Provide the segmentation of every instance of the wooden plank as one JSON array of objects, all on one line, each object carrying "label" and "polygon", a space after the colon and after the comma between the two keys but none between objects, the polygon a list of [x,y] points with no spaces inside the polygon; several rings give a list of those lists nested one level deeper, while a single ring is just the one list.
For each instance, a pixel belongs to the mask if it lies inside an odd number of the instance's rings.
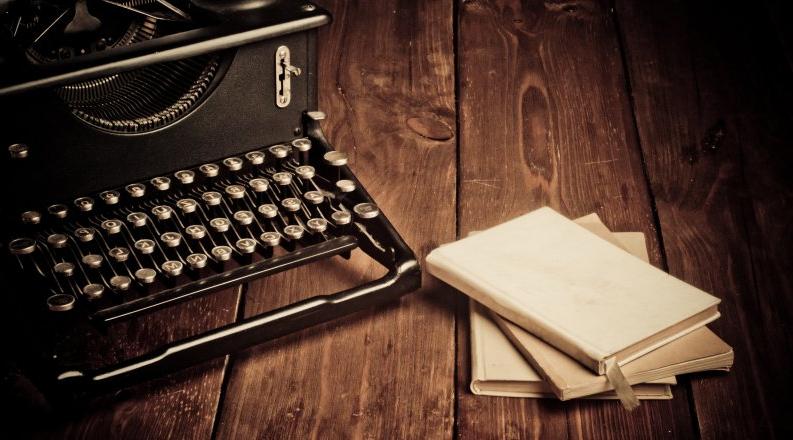
[{"label": "wooden plank", "polygon": [[793,183],[790,172],[792,136],[790,129],[793,86],[788,62],[765,10],[731,2],[619,1],[616,8],[623,31],[640,136],[660,220],[670,272],[722,298],[722,318],[711,327],[736,349],[735,370],[725,375],[703,375],[691,381],[700,434],[705,438],[790,438],[793,434],[793,417],[787,395],[793,387],[791,377],[793,340],[789,322],[793,307],[793,282],[792,265]]},{"label": "wooden plank", "polygon": [[[630,107],[613,18],[606,2],[591,1],[559,2],[493,0],[464,2],[460,6],[459,42],[460,164],[460,235],[485,228],[547,204],[571,217],[597,212],[609,227],[617,231],[642,231],[647,235],[652,263],[660,266],[661,258]],[[674,401],[645,401],[639,409],[629,414],[615,401],[589,401],[562,403],[551,400],[499,399],[474,396],[468,391],[468,358],[458,358],[459,432],[461,438],[613,438],[690,437],[694,434],[685,387],[676,387]],[[468,344],[466,327],[459,325],[461,350]]]},{"label": "wooden plank", "polygon": [[[452,34],[452,2],[390,1],[378,2],[322,1],[334,16],[334,23],[319,32],[320,105],[328,115],[324,128],[334,146],[350,155],[352,168],[414,250],[421,256],[438,244],[455,238],[455,200],[454,81]],[[454,315],[449,294],[426,276],[424,289],[401,300],[289,336],[249,351],[235,360],[218,431],[218,438],[449,438],[453,425]],[[311,294],[332,292],[377,276],[372,263],[356,256],[351,263],[341,266],[333,261],[301,268],[252,284],[246,314],[260,312]]]}]

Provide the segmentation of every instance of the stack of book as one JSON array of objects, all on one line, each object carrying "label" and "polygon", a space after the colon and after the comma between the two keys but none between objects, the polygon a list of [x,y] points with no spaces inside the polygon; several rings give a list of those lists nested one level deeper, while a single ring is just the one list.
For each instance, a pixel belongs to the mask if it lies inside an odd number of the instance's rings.
[{"label": "stack of book", "polygon": [[635,232],[611,233],[595,214],[572,221],[549,208],[543,208],[492,228],[440,247],[429,254],[426,261],[428,272],[471,297],[470,316],[472,376],[471,389],[475,394],[521,397],[555,397],[562,400],[578,398],[619,398],[628,409],[636,408],[639,399],[669,399],[676,375],[712,370],[729,370],[733,362],[733,349],[705,326],[719,317],[717,298],[673,277],[649,264],[644,234]]}]

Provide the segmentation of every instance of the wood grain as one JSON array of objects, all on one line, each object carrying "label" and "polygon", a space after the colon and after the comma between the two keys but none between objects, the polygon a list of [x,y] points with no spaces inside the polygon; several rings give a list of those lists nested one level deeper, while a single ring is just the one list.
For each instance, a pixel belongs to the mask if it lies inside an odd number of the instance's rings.
[{"label": "wood grain", "polygon": [[[610,228],[617,231],[641,231],[647,234],[652,263],[659,265],[661,260],[648,191],[643,171],[613,18],[605,1],[487,1],[461,2],[459,31],[460,175],[460,235],[493,225],[546,204],[573,218],[596,211]],[[620,438],[693,437],[685,387],[676,387],[674,401],[647,401],[634,413],[625,412],[616,402],[589,401],[564,403],[548,400],[482,398],[467,391],[469,360],[458,358],[458,425],[461,438]],[[460,325],[459,347],[468,346],[465,326]]]},{"label": "wood grain", "polygon": [[711,327],[736,349],[735,370],[728,375],[704,376],[691,381],[700,434],[705,438],[790,438],[793,434],[788,394],[793,387],[789,373],[793,366],[790,318],[793,311],[793,283],[791,247],[793,216],[793,182],[791,178],[791,100],[793,89],[788,61],[764,9],[728,2],[699,2],[692,4],[668,1],[647,3],[617,2],[617,11],[622,25],[639,130],[662,229],[670,272],[722,298],[722,318]]},{"label": "wood grain", "polygon": [[[420,257],[440,243],[455,239],[455,114],[451,1],[420,2],[416,1],[351,2],[330,1],[321,3],[334,14],[334,23],[319,32],[320,105],[329,116],[323,127],[335,147],[348,153],[353,170]],[[452,435],[454,404],[454,315],[449,293],[425,276],[425,288],[401,300],[283,338],[244,353],[234,361],[218,431],[218,438],[446,438]],[[340,265],[333,261],[294,270],[253,284],[245,312],[250,315],[311,294],[334,291],[376,276],[374,264],[357,256],[350,264]]]}]

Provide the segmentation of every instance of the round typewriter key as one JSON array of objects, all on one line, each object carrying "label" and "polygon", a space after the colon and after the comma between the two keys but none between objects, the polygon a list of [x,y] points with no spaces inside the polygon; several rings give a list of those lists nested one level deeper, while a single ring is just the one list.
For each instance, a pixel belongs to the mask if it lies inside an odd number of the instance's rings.
[{"label": "round typewriter key", "polygon": [[91,283],[83,287],[82,291],[85,296],[89,299],[96,299],[100,298],[103,294],[105,289],[103,285],[95,283]]},{"label": "round typewriter key", "polygon": [[261,178],[252,179],[249,183],[250,187],[256,192],[264,192],[268,190],[269,186],[269,181],[265,179]]},{"label": "round typewriter key", "polygon": [[318,191],[307,191],[303,196],[308,202],[315,205],[320,204],[324,201],[324,197],[322,193]]},{"label": "round typewriter key", "polygon": [[156,244],[153,240],[149,239],[142,239],[135,242],[134,246],[140,253],[145,254],[150,254],[154,252]]},{"label": "round typewriter key", "polygon": [[179,276],[183,270],[183,264],[179,261],[174,260],[170,260],[165,262],[161,265],[161,268],[168,276],[173,277]]},{"label": "round typewriter key", "polygon": [[207,177],[214,177],[218,175],[219,170],[219,166],[215,164],[211,163],[207,164],[204,164],[199,167],[199,171]]},{"label": "round typewriter key", "polygon": [[215,218],[210,221],[210,226],[218,232],[224,232],[228,231],[230,224],[229,220],[225,218]]},{"label": "round typewriter key", "polygon": [[343,211],[336,211],[331,214],[331,218],[336,225],[345,225],[350,223],[352,218],[349,212]]},{"label": "round typewriter key", "polygon": [[215,246],[211,251],[213,257],[219,261],[226,261],[230,259],[232,255],[232,249],[228,246]]},{"label": "round typewriter key", "polygon": [[115,234],[120,232],[122,224],[120,220],[110,219],[111,220],[106,220],[101,223],[101,228],[105,230],[109,234]]},{"label": "round typewriter key", "polygon": [[163,205],[159,205],[152,208],[151,213],[155,216],[160,220],[166,220],[170,218],[173,212],[172,208],[168,206]]},{"label": "round typewriter key", "polygon": [[112,191],[105,191],[100,193],[100,197],[106,205],[113,205],[118,203],[120,195],[118,191],[110,190]]},{"label": "round typewriter key", "polygon": [[243,160],[237,157],[231,157],[223,160],[223,164],[231,171],[237,171],[241,169],[244,163]]},{"label": "round typewriter key", "polygon": [[336,151],[330,151],[325,153],[323,157],[325,161],[329,164],[333,166],[342,166],[348,164],[348,158],[346,154],[342,152]]},{"label": "round typewriter key", "polygon": [[57,274],[65,277],[69,277],[73,275],[75,267],[73,263],[67,262],[61,262],[56,264],[53,268],[54,272]]},{"label": "round typewriter key", "polygon": [[186,261],[192,269],[200,269],[205,267],[207,262],[208,258],[205,254],[199,253],[195,253],[187,256]]},{"label": "round typewriter key", "polygon": [[27,145],[19,143],[9,145],[8,150],[10,155],[12,159],[23,159],[28,157],[29,149]]},{"label": "round typewriter key", "polygon": [[36,211],[27,211],[21,214],[21,221],[26,224],[39,224],[41,220],[41,214]]},{"label": "round typewriter key", "polygon": [[299,239],[303,237],[304,231],[303,227],[299,225],[289,225],[284,228],[284,234],[288,237],[292,239]]},{"label": "round typewriter key", "polygon": [[163,191],[170,189],[171,179],[164,176],[159,177],[155,177],[150,180],[150,184],[158,190]]},{"label": "round typewriter key", "polygon": [[276,206],[272,204],[264,204],[259,206],[257,210],[261,214],[266,218],[274,218],[277,214],[278,210]]},{"label": "round typewriter key", "polygon": [[244,210],[242,211],[238,211],[234,213],[233,218],[241,225],[248,225],[252,223],[254,218],[253,212],[248,211]]},{"label": "round typewriter key", "polygon": [[96,254],[88,254],[83,256],[81,260],[83,264],[92,269],[96,269],[100,268],[103,262],[103,256]]},{"label": "round typewriter key", "polygon": [[126,247],[115,247],[108,251],[109,256],[117,262],[123,262],[127,260],[129,256],[130,252]]},{"label": "round typewriter key", "polygon": [[133,183],[135,184],[130,184],[125,187],[126,190],[131,197],[136,198],[142,197],[145,193],[146,188],[143,184],[137,183]]},{"label": "round typewriter key", "polygon": [[357,216],[363,219],[369,219],[377,217],[379,214],[379,208],[375,205],[371,203],[361,203],[354,206],[353,210]]},{"label": "round typewriter key", "polygon": [[67,311],[73,309],[75,303],[75,299],[73,296],[65,294],[57,294],[49,297],[47,300],[48,310],[58,312]]},{"label": "round typewriter key", "polygon": [[275,157],[281,159],[286,157],[289,153],[289,148],[284,145],[275,145],[270,147],[269,146],[268,151]]},{"label": "round typewriter key", "polygon": [[35,249],[36,245],[36,241],[30,238],[18,238],[9,242],[8,248],[11,254],[16,255],[25,255],[33,253]]},{"label": "round typewriter key", "polygon": [[136,271],[134,275],[136,279],[140,282],[144,284],[149,284],[153,282],[155,278],[157,273],[154,269],[146,268],[141,268]]},{"label": "round typewriter key", "polygon": [[76,229],[74,233],[77,239],[81,242],[89,242],[93,240],[95,236],[95,229],[82,227]]},{"label": "round typewriter key", "polygon": [[232,199],[239,199],[244,197],[245,193],[245,188],[240,185],[230,185],[225,188],[226,194]]},{"label": "round typewriter key", "polygon": [[128,215],[126,219],[130,223],[135,227],[141,227],[147,224],[147,217],[144,213],[138,212],[133,212]]},{"label": "round typewriter key", "polygon": [[265,245],[270,246],[278,246],[280,243],[281,235],[276,232],[266,232],[260,235],[260,239]]},{"label": "round typewriter key", "polygon": [[63,204],[55,204],[48,207],[48,213],[57,218],[62,219],[66,217],[68,213],[68,207]]},{"label": "round typewriter key", "polygon": [[301,204],[300,200],[296,198],[284,198],[286,199],[282,200],[281,204],[287,211],[294,212],[300,210]]},{"label": "round typewriter key", "polygon": [[192,199],[181,199],[176,202],[176,206],[185,214],[191,213],[195,211],[197,206],[197,202]]},{"label": "round typewriter key", "polygon": [[94,203],[94,199],[90,197],[81,197],[74,200],[74,205],[82,212],[90,212],[93,208]]},{"label": "round typewriter key", "polygon": [[258,165],[263,163],[265,158],[265,154],[260,151],[253,151],[245,154],[246,159],[254,165]]},{"label": "round typewriter key", "polygon": [[312,145],[310,140],[306,138],[302,138],[300,139],[296,139],[291,142],[292,146],[299,151],[304,152],[308,151],[310,150]]},{"label": "round typewriter key", "polygon": [[128,290],[132,281],[128,276],[118,275],[110,278],[109,283],[112,289],[120,291],[124,291]]},{"label": "round typewriter key", "polygon": [[336,182],[336,186],[340,192],[345,193],[351,192],[355,190],[356,189],[356,185],[354,181],[346,179],[343,179]]},{"label": "round typewriter key", "polygon": [[256,241],[250,238],[244,238],[236,241],[236,246],[239,251],[244,254],[249,254],[254,252],[256,245]]},{"label": "round typewriter key", "polygon": [[202,198],[206,203],[207,205],[212,206],[216,206],[221,203],[222,197],[220,193],[214,191],[210,191],[202,194]]},{"label": "round typewriter key", "polygon": [[314,232],[323,232],[327,229],[328,221],[323,218],[312,218],[307,221],[306,224],[309,229]]},{"label": "round typewriter key", "polygon": [[315,167],[308,165],[304,165],[296,168],[295,171],[297,175],[301,178],[306,180],[311,179],[315,176]]},{"label": "round typewriter key", "polygon": [[161,235],[161,241],[163,241],[167,247],[178,247],[182,239],[182,235],[176,232],[166,232]]},{"label": "round typewriter key", "polygon": [[177,179],[183,184],[189,184],[193,182],[195,177],[195,172],[188,170],[180,170],[175,173],[174,176]]},{"label": "round typewriter key", "polygon": [[52,234],[47,237],[47,243],[54,248],[63,248],[67,246],[68,242],[68,238],[65,234],[55,233],[57,234]]},{"label": "round typewriter key", "polygon": [[197,240],[205,237],[207,230],[203,225],[188,225],[185,230],[188,235],[192,238]]},{"label": "round typewriter key", "polygon": [[289,172],[279,172],[274,174],[273,174],[272,178],[278,185],[285,186],[289,185],[292,181],[292,174]]}]

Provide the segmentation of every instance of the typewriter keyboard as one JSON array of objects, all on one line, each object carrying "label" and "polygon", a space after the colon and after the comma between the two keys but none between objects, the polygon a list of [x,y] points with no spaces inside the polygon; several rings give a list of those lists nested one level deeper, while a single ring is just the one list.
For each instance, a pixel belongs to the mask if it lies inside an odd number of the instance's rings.
[{"label": "typewriter keyboard", "polygon": [[125,317],[197,294],[230,286],[230,280],[238,282],[320,258],[348,252],[357,246],[351,233],[356,223],[379,216],[378,207],[355,197],[356,181],[342,178],[341,168],[348,161],[343,152],[328,151],[312,166],[310,157],[311,141],[304,138],[206,164],[94,194],[89,194],[21,214],[19,234],[8,243],[8,249],[27,279],[35,280],[43,294],[33,299],[53,313],[73,313],[78,309],[106,322]]}]

